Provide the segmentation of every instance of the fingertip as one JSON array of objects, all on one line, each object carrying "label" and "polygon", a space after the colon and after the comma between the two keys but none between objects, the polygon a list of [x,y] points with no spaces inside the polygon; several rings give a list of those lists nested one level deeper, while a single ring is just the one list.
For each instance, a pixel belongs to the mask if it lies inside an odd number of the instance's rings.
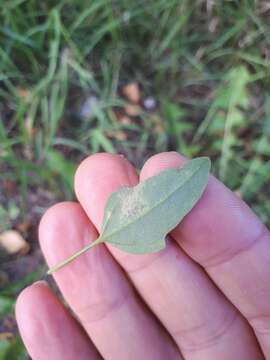
[{"label": "fingertip", "polygon": [[85,188],[85,185],[91,176],[90,175],[98,174],[104,172],[110,172],[113,176],[118,172],[128,174],[133,181],[134,174],[136,177],[136,171],[132,165],[123,155],[119,154],[113,154],[103,152],[105,153],[100,153],[94,154],[86,158],[81,162],[76,171],[74,179],[75,192],[80,194],[81,187]]},{"label": "fingertip", "polygon": [[[15,315],[20,332],[25,343],[30,346],[34,346],[33,341],[40,333],[41,329],[38,325],[42,320],[44,313],[37,310],[41,309],[44,303],[44,299],[50,299],[51,291],[48,285],[45,281],[38,281],[22,290],[18,297],[16,301],[15,308]],[[50,305],[50,302],[47,303]]]},{"label": "fingertip", "polygon": [[171,168],[175,168],[180,166],[184,164],[187,160],[185,157],[174,151],[169,151],[171,152],[164,152],[157,154],[154,155],[147,160],[144,165],[141,171],[140,176],[140,180],[142,181],[147,178],[156,175],[162,171]]},{"label": "fingertip", "polygon": [[16,317],[20,314],[20,311],[23,307],[25,310],[25,305],[28,306],[32,304],[33,299],[39,297],[40,295],[43,291],[47,291],[49,288],[49,286],[47,282],[43,280],[40,280],[28,286],[21,291],[16,301],[15,307],[15,311]]},{"label": "fingertip", "polygon": [[20,311],[24,308],[24,304],[28,304],[27,299],[31,296],[32,290],[32,285],[23,289],[18,296],[15,305],[15,315],[19,326],[20,324],[20,315],[23,314],[23,311]]},{"label": "fingertip", "polygon": [[45,281],[39,281],[24,289],[20,294],[17,300],[15,310],[19,330],[24,343],[31,357],[35,359],[45,360],[49,358],[58,359],[63,356],[67,359],[74,359],[80,351],[81,359],[100,359],[85,333],[75,320],[64,307],[49,287]]},{"label": "fingertip", "polygon": [[108,197],[121,186],[132,186],[136,185],[138,180],[135,168],[133,166],[127,159],[120,155],[107,153],[99,153],[90,156],[84,160],[79,166],[76,172],[74,185],[75,187],[75,192],[79,201],[97,228],[100,226],[103,216],[104,208],[106,204]]},{"label": "fingertip", "polygon": [[50,231],[50,229],[57,225],[58,225],[63,222],[67,224],[67,220],[70,216],[73,217],[74,213],[77,214],[77,212],[81,212],[81,216],[86,216],[83,212],[83,211],[79,203],[70,201],[64,201],[55,204],[46,210],[41,219],[39,225],[39,237],[41,238],[42,233],[45,231]]},{"label": "fingertip", "polygon": [[[83,209],[79,203],[71,202],[62,202],[51,207],[43,216],[39,226],[39,237],[40,245],[49,266],[53,266],[64,259],[70,256],[97,237],[97,233],[95,227],[89,220]],[[75,265],[73,263],[71,267],[72,269]]]},{"label": "fingertip", "polygon": [[54,260],[55,253],[55,249],[56,241],[61,240],[61,230],[67,226],[69,226],[69,221],[68,223],[69,216],[72,216],[71,212],[78,208],[78,204],[70,202],[60,202],[50,207],[43,215],[39,224],[38,232],[39,234],[39,240],[40,246],[47,261],[50,265],[51,258],[51,256]]}]

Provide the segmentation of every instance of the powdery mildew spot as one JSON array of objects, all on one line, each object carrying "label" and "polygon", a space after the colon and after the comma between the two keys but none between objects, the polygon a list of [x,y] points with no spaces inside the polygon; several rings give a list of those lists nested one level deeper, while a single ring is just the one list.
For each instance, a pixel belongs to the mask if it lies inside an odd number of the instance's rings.
[{"label": "powdery mildew spot", "polygon": [[143,186],[138,188],[131,188],[127,193],[119,195],[122,197],[122,202],[120,210],[120,219],[124,221],[126,221],[131,218],[135,219],[137,214],[141,214],[149,207],[149,203],[146,201],[143,190]]},{"label": "powdery mildew spot", "polygon": [[185,169],[183,172],[183,176],[187,177],[188,178],[192,176],[192,171],[188,169]]}]

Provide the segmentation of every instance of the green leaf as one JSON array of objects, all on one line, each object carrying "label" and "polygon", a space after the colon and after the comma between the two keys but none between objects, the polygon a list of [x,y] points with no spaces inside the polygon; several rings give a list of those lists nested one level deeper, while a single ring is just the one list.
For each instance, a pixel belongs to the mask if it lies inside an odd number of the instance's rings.
[{"label": "green leaf", "polygon": [[204,189],[207,183],[210,164],[208,158],[199,158],[189,162],[181,168],[164,171],[156,176],[152,177],[132,188],[125,187],[112,194],[108,201],[101,230],[100,239],[112,244],[123,251],[140,254],[159,251],[165,247],[165,237],[183,218],[192,208],[201,196]]},{"label": "green leaf", "polygon": [[48,168],[54,172],[62,177],[70,187],[71,189],[73,186],[73,180],[76,168],[76,166],[70,161],[64,158],[64,157],[59,151],[50,149],[47,154],[46,156],[47,164]]},{"label": "green leaf", "polygon": [[225,123],[228,118],[234,127],[238,127],[245,124],[245,117],[243,113],[239,108],[243,109],[247,109],[249,102],[249,95],[247,87],[248,83],[250,80],[250,75],[247,69],[243,66],[239,66],[231,69],[225,75],[221,83],[215,92],[214,100],[211,105],[210,105],[206,116],[198,128],[193,138],[193,142],[197,143],[206,131],[211,134],[215,135],[216,133],[224,130]]},{"label": "green leaf", "polygon": [[0,232],[4,231],[5,230],[12,225],[10,225],[10,220],[8,211],[1,205],[0,206]]},{"label": "green leaf", "polygon": [[112,194],[108,201],[106,206],[100,235],[98,239],[81,250],[49,271],[51,273],[59,269],[89,249],[102,242],[107,242],[124,251],[136,254],[140,254],[156,252],[161,250],[166,247],[165,239],[166,235],[175,227],[193,207],[200,198],[207,184],[210,167],[210,160],[205,157],[201,157],[188,162],[181,168],[165,170],[159,174],[148,179],[132,188],[128,187],[121,188],[116,192]]},{"label": "green leaf", "polygon": [[18,335],[14,340],[11,341],[3,340],[0,341],[0,360],[25,360],[27,355],[23,344],[22,341]]},{"label": "green leaf", "polygon": [[15,301],[10,298],[0,295],[0,319],[1,319],[5,316],[10,314],[13,309],[14,302]]}]

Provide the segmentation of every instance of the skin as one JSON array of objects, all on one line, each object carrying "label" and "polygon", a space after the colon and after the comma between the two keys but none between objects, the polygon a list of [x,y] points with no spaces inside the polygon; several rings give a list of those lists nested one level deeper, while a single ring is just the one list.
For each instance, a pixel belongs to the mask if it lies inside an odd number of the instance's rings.
[{"label": "skin", "polygon": [[[171,233],[166,248],[158,253],[137,256],[125,253],[111,246],[99,245],[53,275],[71,311],[64,307],[44,282],[38,282],[23,290],[17,301],[16,314],[21,336],[33,360],[49,359],[135,359],[159,360],[182,359],[191,360],[232,359],[245,360],[270,359],[270,233],[243,201],[236,196],[214,177],[210,177],[206,191],[193,209]],[[39,229],[40,244],[47,262],[50,267],[96,239],[101,225],[105,204],[111,193],[123,185],[131,186],[166,169],[180,166],[186,161],[179,153],[169,152],[155,155],[146,162],[138,177],[132,165],[122,156],[103,153],[93,155],[84,160],[78,168],[75,178],[75,187],[78,203],[70,202],[59,203],[48,210],[43,217]]]}]

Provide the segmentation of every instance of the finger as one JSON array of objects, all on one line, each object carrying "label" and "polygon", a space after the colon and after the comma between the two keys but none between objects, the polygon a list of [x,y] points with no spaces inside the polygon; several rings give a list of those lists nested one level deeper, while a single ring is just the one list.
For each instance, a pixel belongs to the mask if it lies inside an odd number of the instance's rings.
[{"label": "finger", "polygon": [[22,338],[27,349],[33,360],[45,360],[49,359],[58,360],[62,359],[71,360],[75,359],[82,360],[101,359],[93,345],[83,330],[76,321],[63,306],[45,283],[38,282],[23,290],[18,299],[16,305],[16,317]]},{"label": "finger", "polygon": [[[178,359],[180,355],[172,341],[155,319],[138,298],[124,274],[104,245],[99,245],[77,259],[54,274],[56,281],[69,304],[101,354],[106,359],[137,359],[142,358],[153,359]],[[97,235],[96,231],[79,204],[73,203],[61,203],[51,208],[44,216],[40,225],[40,240],[42,249],[49,265],[54,265],[83,247],[90,242],[96,239]]]},{"label": "finger", "polygon": [[[133,255],[122,252],[109,245],[110,251],[125,270],[148,305],[161,321],[174,338],[179,347],[187,359],[202,359],[217,358],[221,351],[226,354],[226,358],[246,358],[252,354],[255,359],[260,358],[260,353],[251,331],[242,318],[218,291],[198,265],[189,259],[180,248],[170,241],[165,250],[157,254]],[[123,185],[132,186],[136,184],[138,180],[135,171],[127,161],[121,157],[109,154],[97,154],[86,159],[78,168],[75,179],[75,191],[80,202],[95,225],[100,228],[106,202],[111,193]]]},{"label": "finger", "polygon": [[[270,292],[270,239],[269,232],[244,202],[243,202],[215,178],[211,176],[206,190],[200,201],[186,218],[173,232],[173,236],[189,255],[196,261],[201,264],[219,287],[248,320],[253,328],[266,355],[270,359],[270,304],[269,300]],[[148,177],[168,168],[181,166],[185,160],[178,153],[162,153],[151,158],[147,161],[142,170],[142,178]]]}]

